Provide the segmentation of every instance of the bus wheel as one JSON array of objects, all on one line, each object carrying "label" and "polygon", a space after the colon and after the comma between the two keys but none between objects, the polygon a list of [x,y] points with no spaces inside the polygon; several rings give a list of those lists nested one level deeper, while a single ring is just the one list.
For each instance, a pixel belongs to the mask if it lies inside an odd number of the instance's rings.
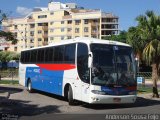
[{"label": "bus wheel", "polygon": [[68,95],[68,101],[69,105],[74,105],[73,93],[72,90],[71,86],[69,86]]},{"label": "bus wheel", "polygon": [[29,93],[32,93],[33,91],[31,81],[29,80],[27,84],[27,89]]}]

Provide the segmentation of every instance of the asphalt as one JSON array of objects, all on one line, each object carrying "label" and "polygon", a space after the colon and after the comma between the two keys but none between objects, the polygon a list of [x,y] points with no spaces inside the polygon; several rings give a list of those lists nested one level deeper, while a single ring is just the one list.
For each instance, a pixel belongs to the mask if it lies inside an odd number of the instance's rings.
[{"label": "asphalt", "polygon": [[[1,102],[9,98],[10,94],[8,91],[1,89],[0,90],[0,102]],[[152,93],[148,93],[146,94],[138,94],[139,97],[141,97],[149,99],[155,99],[157,98],[152,98]],[[149,81],[145,81],[145,85],[148,86],[152,86],[152,81],[151,80]],[[1,84],[0,86],[12,86],[13,87],[12,85],[7,85]],[[158,85],[159,88],[160,86],[160,82],[159,80],[157,85]],[[17,86],[14,86],[14,88],[15,87]],[[159,100],[160,100],[160,99],[156,99]]]},{"label": "asphalt", "polygon": [[9,92],[8,92],[1,90],[0,91],[0,102],[2,102],[9,98],[10,95]]}]

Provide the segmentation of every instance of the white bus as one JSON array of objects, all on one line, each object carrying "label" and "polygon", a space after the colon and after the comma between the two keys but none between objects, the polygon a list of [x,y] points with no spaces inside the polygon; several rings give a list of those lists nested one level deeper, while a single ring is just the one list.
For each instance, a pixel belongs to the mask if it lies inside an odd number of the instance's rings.
[{"label": "white bus", "polygon": [[91,38],[77,38],[69,40],[65,40],[59,43],[41,47],[25,50],[21,52],[21,55],[19,67],[19,76],[20,78],[19,83],[27,88],[30,93],[34,89],[66,97],[70,105],[74,104],[75,100],[81,101],[92,104],[126,103],[134,103],[136,100],[136,88],[137,84],[136,79],[136,73],[135,62],[132,48],[128,44],[112,41],[95,39]]}]

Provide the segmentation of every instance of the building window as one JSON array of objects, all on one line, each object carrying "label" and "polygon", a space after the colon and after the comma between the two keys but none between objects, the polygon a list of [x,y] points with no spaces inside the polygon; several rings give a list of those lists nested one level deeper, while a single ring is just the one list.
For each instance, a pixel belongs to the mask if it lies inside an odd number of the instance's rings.
[{"label": "building window", "polygon": [[84,24],[88,24],[88,20],[89,21],[87,18],[85,21],[84,19]]},{"label": "building window", "polygon": [[75,38],[79,37],[80,36],[75,36]]},{"label": "building window", "polygon": [[50,29],[51,34],[53,31],[54,33],[54,29]]},{"label": "building window", "polygon": [[30,39],[30,43],[34,43],[34,39]]},{"label": "building window", "polygon": [[17,51],[17,47],[14,47],[14,51]]},{"label": "building window", "polygon": [[64,21],[61,21],[61,24],[64,24]]},{"label": "building window", "polygon": [[88,27],[84,27],[84,32],[88,32]]},{"label": "building window", "polygon": [[17,25],[14,25],[14,29],[17,29]]},{"label": "building window", "polygon": [[93,35],[92,38],[97,38],[97,36]]},{"label": "building window", "polygon": [[70,20],[66,23],[71,24],[72,24],[72,21]]},{"label": "building window", "polygon": [[79,28],[75,28],[75,33],[79,33]]},{"label": "building window", "polygon": [[30,34],[30,36],[34,36],[34,31],[31,31]]},{"label": "building window", "polygon": [[38,41],[42,41],[42,39],[40,38],[38,38]]},{"label": "building window", "polygon": [[38,16],[38,19],[45,18],[47,18],[47,15],[42,15]]},{"label": "building window", "polygon": [[41,34],[43,32],[40,30],[38,30],[38,34]]},{"label": "building window", "polygon": [[97,23],[99,21],[97,20],[93,20],[94,23]]},{"label": "building window", "polygon": [[35,24],[30,24],[30,28],[34,28],[35,26]]},{"label": "building window", "polygon": [[54,40],[54,37],[50,37],[50,40]]},{"label": "building window", "polygon": [[90,37],[87,35],[83,36],[86,37]]},{"label": "building window", "polygon": [[18,35],[16,31],[14,34],[14,35],[17,39],[17,35]]},{"label": "building window", "polygon": [[67,31],[70,32],[72,31],[72,28],[68,28]]},{"label": "building window", "polygon": [[50,12],[50,15],[54,15],[54,12]]},{"label": "building window", "polygon": [[75,25],[78,25],[82,22],[80,20],[76,20],[75,23]]},{"label": "building window", "polygon": [[64,28],[61,28],[61,32],[64,32]]},{"label": "building window", "polygon": [[53,25],[54,23],[55,22],[50,22],[50,25]]},{"label": "building window", "polygon": [[64,36],[61,36],[61,40],[64,40]]},{"label": "building window", "polygon": [[67,39],[71,39],[72,37],[71,36],[67,36]]},{"label": "building window", "polygon": [[48,31],[44,31],[44,34],[48,34]]}]

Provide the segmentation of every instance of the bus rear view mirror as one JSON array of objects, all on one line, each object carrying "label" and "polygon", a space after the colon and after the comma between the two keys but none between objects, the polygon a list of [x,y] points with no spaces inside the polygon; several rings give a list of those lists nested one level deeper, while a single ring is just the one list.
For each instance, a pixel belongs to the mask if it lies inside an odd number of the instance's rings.
[{"label": "bus rear view mirror", "polygon": [[92,52],[89,52],[88,59],[88,68],[91,68],[92,66],[93,59],[93,55]]}]

